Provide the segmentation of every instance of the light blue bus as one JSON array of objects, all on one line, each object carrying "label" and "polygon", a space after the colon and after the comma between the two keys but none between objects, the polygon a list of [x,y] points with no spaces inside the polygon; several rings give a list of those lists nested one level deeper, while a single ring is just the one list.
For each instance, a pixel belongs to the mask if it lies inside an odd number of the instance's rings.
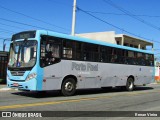
[{"label": "light blue bus", "polygon": [[31,31],[26,31],[15,34],[12,37],[12,41],[10,47],[10,51],[8,67],[7,74],[7,86],[11,88],[18,88],[19,90],[36,91],[61,90],[62,94],[66,96],[74,95],[77,89],[94,88],[103,88],[110,87],[121,86],[125,87],[128,91],[132,91],[136,85],[142,85],[151,83],[154,77],[154,55],[152,51],[142,50],[138,49],[99,41],[77,37],[59,33],[43,30],[35,30]]}]

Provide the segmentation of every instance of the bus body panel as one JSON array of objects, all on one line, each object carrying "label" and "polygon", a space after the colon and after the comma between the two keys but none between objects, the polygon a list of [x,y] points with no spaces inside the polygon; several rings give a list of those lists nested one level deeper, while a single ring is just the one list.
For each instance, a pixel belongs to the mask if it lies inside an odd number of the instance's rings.
[{"label": "bus body panel", "polygon": [[[17,88],[21,90],[39,91],[43,90],[42,89],[43,71],[42,67],[41,69],[38,65],[35,65],[32,69],[33,70],[27,71],[13,71],[7,70],[7,85],[12,88]],[[32,79],[28,80],[26,80],[30,74],[34,74],[32,73],[36,73],[36,77]],[[14,84],[16,84],[19,86],[14,86]],[[19,76],[17,75],[20,74]],[[38,64],[38,62],[36,63]]]},{"label": "bus body panel", "polygon": [[[97,88],[106,87],[125,86],[127,81],[128,77],[133,76],[134,78],[134,83],[135,85],[139,85],[148,84],[153,82],[153,78],[154,74],[153,67],[147,66],[149,67],[143,66],[128,65],[120,64],[105,63],[89,62],[80,61],[66,60],[62,60],[60,63],[46,67],[45,70],[44,75],[46,80],[45,84],[43,81],[43,90],[60,90],[61,88],[62,82],[65,77],[69,75],[72,75],[76,77],[77,79],[77,89],[90,88]],[[88,68],[88,63],[90,66],[91,64],[93,68]],[[98,68],[95,67],[99,66],[98,67]]]},{"label": "bus body panel", "polygon": [[43,79],[46,81],[44,82],[43,80],[43,85],[42,86],[43,90],[59,90],[61,87],[62,78],[61,67],[62,66],[61,62],[59,63],[48,66],[44,68],[44,75]]}]

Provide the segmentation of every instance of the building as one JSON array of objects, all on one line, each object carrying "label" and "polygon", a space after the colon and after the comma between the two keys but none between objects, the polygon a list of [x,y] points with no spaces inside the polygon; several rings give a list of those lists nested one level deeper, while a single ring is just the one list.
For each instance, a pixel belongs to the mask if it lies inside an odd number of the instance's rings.
[{"label": "building", "polygon": [[110,32],[100,32],[88,33],[76,34],[76,36],[83,37],[96,40],[101,41],[103,41],[115,44],[126,46],[128,46],[140,49],[146,49],[148,48],[153,49],[153,44],[152,42],[148,42],[148,41],[133,37],[128,35],[122,34],[117,34],[113,31],[108,31]]}]

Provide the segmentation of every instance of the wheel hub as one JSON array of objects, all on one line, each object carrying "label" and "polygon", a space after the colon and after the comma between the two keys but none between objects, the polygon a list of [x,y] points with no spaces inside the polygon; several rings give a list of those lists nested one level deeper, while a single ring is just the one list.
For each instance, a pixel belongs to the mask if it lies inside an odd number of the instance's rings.
[{"label": "wheel hub", "polygon": [[65,85],[65,90],[68,91],[72,91],[73,87],[73,84],[71,82],[67,82]]},{"label": "wheel hub", "polygon": [[130,80],[129,84],[129,88],[132,89],[133,85],[133,84]]}]

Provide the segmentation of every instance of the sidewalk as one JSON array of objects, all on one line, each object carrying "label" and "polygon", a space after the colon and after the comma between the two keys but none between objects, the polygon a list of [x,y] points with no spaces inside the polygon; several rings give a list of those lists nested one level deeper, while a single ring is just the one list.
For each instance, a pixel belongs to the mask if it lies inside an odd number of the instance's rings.
[{"label": "sidewalk", "polygon": [[10,88],[8,88],[6,84],[0,84],[0,91],[4,91],[13,90]]},{"label": "sidewalk", "polygon": [[6,87],[8,86],[5,84],[0,84],[0,89]]}]

